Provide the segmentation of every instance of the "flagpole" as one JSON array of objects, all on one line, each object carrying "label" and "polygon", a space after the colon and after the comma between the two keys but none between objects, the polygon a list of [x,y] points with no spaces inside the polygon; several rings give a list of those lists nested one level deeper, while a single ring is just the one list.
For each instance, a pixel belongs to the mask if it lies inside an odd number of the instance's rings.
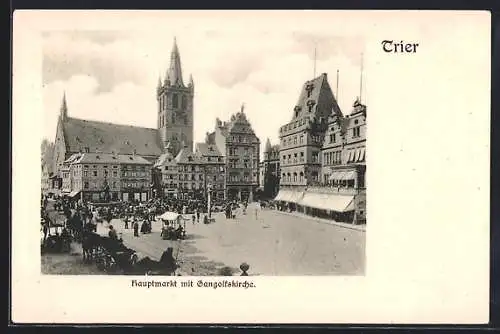
[{"label": "flagpole", "polygon": [[363,76],[363,64],[364,60],[363,57],[363,53],[361,53],[361,63],[360,80],[360,104],[362,100],[362,92]]},{"label": "flagpole", "polygon": [[336,95],[337,101],[339,100],[339,96],[338,92],[339,88],[339,71],[337,68],[337,75],[336,90]]},{"label": "flagpole", "polygon": [[317,77],[316,76],[316,61],[317,53],[316,46],[315,44],[314,53],[314,69],[313,78]]}]

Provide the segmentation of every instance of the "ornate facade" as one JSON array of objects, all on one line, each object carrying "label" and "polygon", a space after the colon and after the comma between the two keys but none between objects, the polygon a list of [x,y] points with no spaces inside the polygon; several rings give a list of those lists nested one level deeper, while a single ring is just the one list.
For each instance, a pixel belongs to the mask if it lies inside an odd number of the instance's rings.
[{"label": "ornate facade", "polygon": [[280,167],[281,171],[280,188],[275,200],[286,204],[286,209],[343,222],[366,223],[366,163],[366,107],[358,100],[354,103],[352,112],[345,116],[341,111],[327,81],[327,75],[323,73],[320,77],[305,83],[291,121],[280,128]]},{"label": "ornate facade", "polygon": [[259,186],[259,175],[260,141],[247,118],[242,105],[241,111],[231,116],[230,122],[223,122],[217,119],[214,132],[207,134],[206,142],[217,146],[218,150],[224,155],[226,165],[225,168],[225,199],[245,200],[252,201],[256,191]]}]

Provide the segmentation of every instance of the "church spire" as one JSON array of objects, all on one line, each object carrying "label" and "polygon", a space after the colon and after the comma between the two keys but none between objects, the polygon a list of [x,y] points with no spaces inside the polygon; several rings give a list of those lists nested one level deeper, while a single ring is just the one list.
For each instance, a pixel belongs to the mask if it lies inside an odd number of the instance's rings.
[{"label": "church spire", "polygon": [[161,75],[158,76],[157,91],[158,96],[160,92],[162,88],[162,86]]},{"label": "church spire", "polygon": [[60,116],[62,120],[64,120],[68,117],[67,114],[67,109],[66,95],[64,91],[63,95],[62,102],[60,109]]},{"label": "church spire", "polygon": [[171,60],[169,69],[167,73],[167,80],[171,82],[169,83],[174,86],[178,85],[183,87],[184,85],[182,75],[180,56],[177,45],[176,39],[174,36],[174,41],[173,48],[171,52]]},{"label": "church spire", "polygon": [[194,89],[194,82],[192,74],[191,73],[189,80],[189,86],[193,91]]},{"label": "church spire", "polygon": [[271,148],[271,144],[269,139],[268,137],[265,145],[265,152],[270,152],[272,147]]}]

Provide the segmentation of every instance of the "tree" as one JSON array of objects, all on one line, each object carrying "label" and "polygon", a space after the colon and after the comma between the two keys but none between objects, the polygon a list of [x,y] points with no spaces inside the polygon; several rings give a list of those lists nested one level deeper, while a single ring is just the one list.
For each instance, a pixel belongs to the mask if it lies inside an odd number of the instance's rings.
[{"label": "tree", "polygon": [[277,176],[276,176],[268,169],[265,174],[264,177],[264,196],[268,198],[273,198],[276,194],[276,189],[278,188],[278,184],[279,182]]},{"label": "tree", "polygon": [[45,163],[48,169],[49,173],[54,171],[52,171],[52,170],[54,155],[54,143],[51,142],[46,139],[43,139],[41,145],[41,155],[42,163]]}]

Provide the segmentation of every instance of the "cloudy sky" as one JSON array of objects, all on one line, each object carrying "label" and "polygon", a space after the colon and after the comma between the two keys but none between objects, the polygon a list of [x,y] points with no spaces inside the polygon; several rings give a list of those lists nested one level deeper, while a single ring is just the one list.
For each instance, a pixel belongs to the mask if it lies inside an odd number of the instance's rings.
[{"label": "cloudy sky", "polygon": [[195,114],[194,128],[196,141],[202,141],[207,131],[213,130],[216,116],[225,121],[244,104],[246,113],[262,143],[269,137],[273,143],[278,143],[278,128],[291,118],[303,82],[314,76],[314,50],[316,45],[316,75],[327,72],[332,90],[336,91],[336,71],[340,71],[338,100],[342,110],[348,113],[360,89],[360,73],[361,55],[364,50],[364,37],[335,29],[343,22],[332,23],[331,18],[315,19],[318,29],[303,29],[300,25],[283,23],[278,27],[272,19],[242,22],[235,20],[220,24],[217,19],[211,20],[212,24],[198,20],[161,20],[161,24],[144,25],[141,30],[115,27],[111,29],[92,29],[52,30],[43,34],[43,92],[45,120],[44,137],[53,141],[62,95],[66,92],[70,116],[80,118],[150,127],[156,127],[156,106],[155,91],[159,75],[163,76],[168,68],[174,35],[177,39],[185,82],[193,75],[195,86]]}]

